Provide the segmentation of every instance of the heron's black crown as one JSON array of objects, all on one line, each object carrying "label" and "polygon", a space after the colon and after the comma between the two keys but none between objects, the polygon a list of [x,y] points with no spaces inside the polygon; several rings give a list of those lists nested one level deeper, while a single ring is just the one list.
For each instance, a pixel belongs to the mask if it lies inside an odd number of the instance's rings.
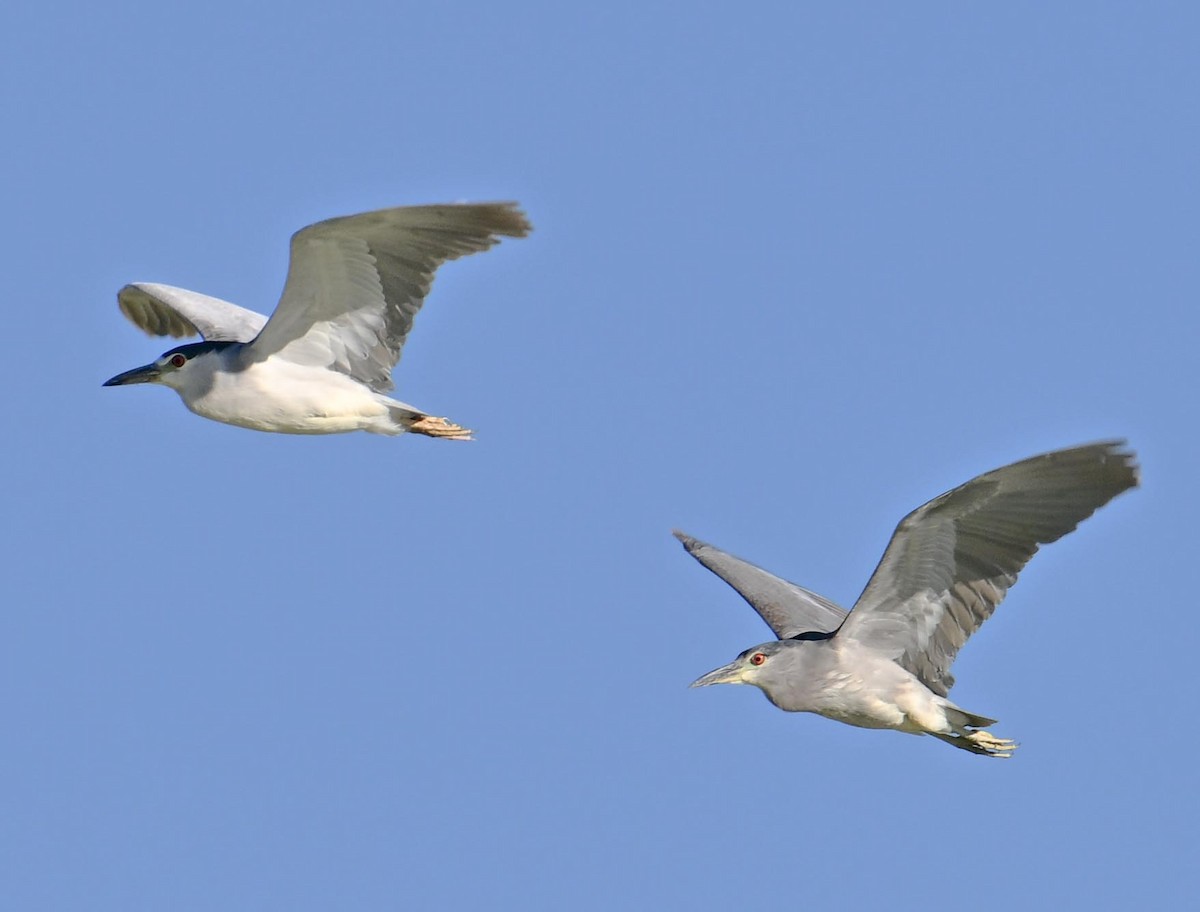
[{"label": "heron's black crown", "polygon": [[178,346],[164,353],[159,357],[166,358],[177,353],[182,353],[189,361],[205,353],[219,351],[231,346],[244,344],[236,341],[202,341]]}]

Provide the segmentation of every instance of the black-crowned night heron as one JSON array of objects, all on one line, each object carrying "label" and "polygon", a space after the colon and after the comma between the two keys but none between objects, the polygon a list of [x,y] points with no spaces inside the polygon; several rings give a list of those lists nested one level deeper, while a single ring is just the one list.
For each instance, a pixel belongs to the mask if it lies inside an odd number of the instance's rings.
[{"label": "black-crowned night heron", "polygon": [[779,638],[747,650],[734,661],[695,680],[693,687],[722,683],[755,685],[781,710],[810,712],[852,725],[929,735],[981,756],[1009,757],[1017,745],[981,729],[996,721],[964,710],[946,698],[955,680],[948,671],[962,645],[992,613],[1039,546],[1059,539],[1115,496],[1139,484],[1135,457],[1119,440],[1049,452],[984,474],[919,507],[900,523],[860,598],[849,613],[833,602],[682,533],[674,532],[689,553],[742,594]]},{"label": "black-crowned night heron", "polygon": [[257,430],[301,434],[326,434],[359,430],[390,435],[413,432],[435,437],[469,439],[471,431],[385,395],[393,386],[390,375],[439,266],[445,261],[488,249],[504,237],[523,237],[532,229],[522,212],[512,202],[401,207],[332,219],[302,229],[292,236],[289,271],[281,300],[270,318],[225,301],[169,285],[141,283],[127,285],[117,295],[121,311],[149,335],[183,337],[199,334],[205,341],[174,347],[152,363],[114,376],[104,386],[157,382],[176,390],[189,410],[213,420]]}]

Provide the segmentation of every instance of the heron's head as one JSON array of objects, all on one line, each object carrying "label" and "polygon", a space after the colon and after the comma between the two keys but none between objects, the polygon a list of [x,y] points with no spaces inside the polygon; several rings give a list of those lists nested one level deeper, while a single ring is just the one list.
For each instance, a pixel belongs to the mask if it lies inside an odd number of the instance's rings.
[{"label": "heron's head", "polygon": [[206,356],[238,343],[225,341],[206,341],[178,346],[166,352],[153,362],[121,373],[104,382],[103,386],[114,386],[147,383],[159,383],[180,390],[194,380],[195,364]]},{"label": "heron's head", "polygon": [[750,684],[766,690],[775,676],[785,670],[781,666],[788,663],[786,655],[781,659],[780,654],[787,649],[788,643],[781,641],[772,641],[749,649],[741,653],[733,662],[709,672],[692,682],[691,687],[700,687],[715,684]]}]

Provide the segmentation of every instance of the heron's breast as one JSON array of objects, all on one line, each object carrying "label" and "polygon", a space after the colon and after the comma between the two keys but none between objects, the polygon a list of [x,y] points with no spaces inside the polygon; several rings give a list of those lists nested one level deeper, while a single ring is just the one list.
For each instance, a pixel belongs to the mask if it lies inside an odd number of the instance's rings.
[{"label": "heron's breast", "polygon": [[187,404],[193,411],[211,419],[252,429],[291,433],[330,433],[360,428],[362,423],[386,414],[386,408],[371,391],[344,374],[323,369],[292,365],[273,358],[236,372],[216,374],[210,387]]}]

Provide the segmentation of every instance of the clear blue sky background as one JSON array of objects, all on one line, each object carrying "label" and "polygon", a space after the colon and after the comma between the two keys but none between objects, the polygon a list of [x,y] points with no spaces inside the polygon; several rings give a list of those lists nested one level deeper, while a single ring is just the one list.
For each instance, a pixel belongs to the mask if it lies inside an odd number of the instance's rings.
[{"label": "clear blue sky background", "polygon": [[[1168,907],[1197,891],[1197,525],[1199,13],[1193,3],[826,4],[468,3],[60,3],[8,4],[0,15],[4,440],[3,605],[0,611],[0,891],[9,910],[641,909],[963,907],[978,909]],[[751,688],[686,689],[692,679],[768,636],[758,617],[669,537],[676,525],[849,605],[903,513],[974,474],[1050,448],[1126,435],[1141,455],[1144,483],[1040,555],[957,664],[957,700],[1024,745],[1008,763],[976,758],[933,741],[779,713]],[[318,219],[394,204],[519,199],[537,232],[443,270],[396,372],[399,397],[477,429],[473,445],[359,434],[316,439],[258,434],[197,419],[166,389],[101,389],[100,382],[167,349],[121,319],[113,295],[128,280],[181,284],[270,312],[283,285],[289,233]]]}]

